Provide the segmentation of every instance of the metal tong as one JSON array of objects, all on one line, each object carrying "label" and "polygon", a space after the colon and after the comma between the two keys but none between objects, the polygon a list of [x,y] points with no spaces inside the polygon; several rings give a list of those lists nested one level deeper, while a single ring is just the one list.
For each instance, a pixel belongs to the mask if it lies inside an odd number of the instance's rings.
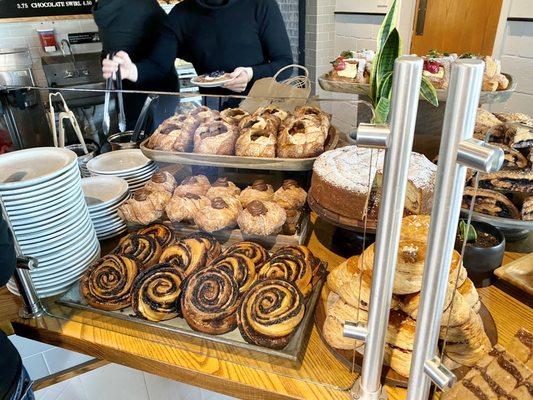
[{"label": "metal tong", "polygon": [[[123,100],[121,71],[119,64],[116,74],[116,93],[117,97],[118,109],[118,127],[120,132],[124,132],[126,129],[126,122],[124,110],[124,105]],[[106,138],[109,134],[110,128],[110,122],[109,109],[111,90],[113,90],[113,77],[111,77],[106,80],[106,90],[104,98],[104,105],[102,127],[102,131]],[[112,59],[116,53],[111,53],[113,54],[107,56],[108,59]]]},{"label": "metal tong", "polygon": [[[52,132],[53,141],[55,147],[65,147],[65,130],[64,125],[66,119],[70,122],[85,154],[88,154],[88,150],[85,143],[82,133],[74,113],[69,109],[65,100],[60,92],[58,92],[49,94],[49,104],[50,108],[49,115]],[[59,112],[58,118],[59,134],[56,128],[55,117],[55,109],[53,103],[53,97],[58,97],[61,101],[63,107],[63,111]]]}]

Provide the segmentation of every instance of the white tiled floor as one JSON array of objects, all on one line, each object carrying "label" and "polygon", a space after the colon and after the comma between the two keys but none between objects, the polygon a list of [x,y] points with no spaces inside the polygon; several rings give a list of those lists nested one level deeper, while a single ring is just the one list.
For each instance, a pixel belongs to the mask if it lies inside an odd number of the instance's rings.
[{"label": "white tiled floor", "polygon": [[115,400],[119,399],[138,400],[229,400],[233,398],[182,383],[170,380],[115,364],[111,364],[71,379],[35,392],[36,400]]}]

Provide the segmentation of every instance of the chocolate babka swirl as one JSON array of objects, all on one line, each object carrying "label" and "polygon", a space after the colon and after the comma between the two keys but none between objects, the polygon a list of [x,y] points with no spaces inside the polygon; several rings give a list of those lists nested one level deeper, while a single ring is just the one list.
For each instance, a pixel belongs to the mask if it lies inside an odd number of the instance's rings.
[{"label": "chocolate babka swirl", "polygon": [[254,242],[248,241],[243,241],[241,242],[235,243],[224,250],[223,255],[237,254],[241,254],[251,259],[255,266],[257,270],[266,262],[269,256],[267,252],[264,247]]},{"label": "chocolate babka swirl", "polygon": [[279,255],[271,258],[262,266],[259,272],[259,279],[281,279],[293,283],[298,287],[305,297],[309,295],[312,289],[312,279],[313,275],[312,266],[302,258],[291,255]]},{"label": "chocolate babka swirl", "polygon": [[142,271],[135,279],[131,293],[131,304],[136,316],[152,321],[159,321],[168,320],[177,317],[180,313],[180,298],[182,286],[185,276],[182,271],[175,268],[172,265],[168,264],[157,264],[152,267]]},{"label": "chocolate babka swirl", "polygon": [[240,293],[245,293],[256,279],[256,274],[255,265],[251,259],[242,254],[234,253],[235,254],[221,255],[210,264],[210,268],[217,268],[222,269],[231,274],[237,282],[240,288]]},{"label": "chocolate babka swirl", "polygon": [[314,273],[315,273],[320,264],[320,260],[317,259],[308,247],[300,245],[289,245],[281,248],[275,251],[272,257],[290,255],[304,259],[311,267]]},{"label": "chocolate babka swirl", "polygon": [[182,271],[185,277],[187,277],[194,272],[204,268],[207,263],[208,253],[207,248],[204,243],[192,241],[181,241],[174,245],[168,247],[163,251],[159,260],[159,263],[168,263],[178,270]]},{"label": "chocolate babka swirl", "polygon": [[159,243],[162,247],[166,247],[172,244],[175,240],[174,234],[172,230],[168,226],[161,224],[154,224],[149,226],[138,231],[137,233],[141,235],[146,235],[154,237]]},{"label": "chocolate babka swirl", "polygon": [[186,281],[181,300],[182,312],[184,317],[191,328],[198,331],[210,334],[222,334],[234,330],[237,324],[236,319],[236,312],[239,306],[239,285],[234,277],[224,269],[216,268],[208,268],[191,275]]},{"label": "chocolate babka swirl", "polygon": [[305,313],[304,296],[296,286],[289,282],[278,279],[260,280],[253,284],[243,299],[238,312],[238,327],[243,338],[250,343],[274,349],[281,349],[285,347],[303,318]]},{"label": "chocolate babka swirl", "polygon": [[221,254],[221,245],[213,236],[206,233],[201,232],[197,232],[187,236],[183,240],[184,242],[193,241],[204,243],[207,248],[208,254],[208,262],[209,262],[217,257]]},{"label": "chocolate babka swirl", "polygon": [[135,259],[141,269],[149,268],[157,263],[161,255],[162,249],[158,241],[153,236],[136,234],[131,234],[121,239],[114,254],[125,255]]},{"label": "chocolate babka swirl", "polygon": [[117,310],[125,308],[130,304],[130,293],[134,280],[138,273],[139,269],[135,261],[127,256],[117,255],[106,255],[93,263],[85,272],[80,281],[80,291],[89,305],[96,308],[106,310]]}]

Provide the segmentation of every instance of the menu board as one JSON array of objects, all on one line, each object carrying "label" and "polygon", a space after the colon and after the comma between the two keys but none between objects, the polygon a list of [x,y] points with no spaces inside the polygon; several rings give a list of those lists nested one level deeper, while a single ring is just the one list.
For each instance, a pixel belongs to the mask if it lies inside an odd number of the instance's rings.
[{"label": "menu board", "polygon": [[33,17],[56,16],[82,14],[90,14],[93,6],[96,0],[63,0],[59,1],[51,0],[0,0],[0,19],[7,18],[22,18]]}]

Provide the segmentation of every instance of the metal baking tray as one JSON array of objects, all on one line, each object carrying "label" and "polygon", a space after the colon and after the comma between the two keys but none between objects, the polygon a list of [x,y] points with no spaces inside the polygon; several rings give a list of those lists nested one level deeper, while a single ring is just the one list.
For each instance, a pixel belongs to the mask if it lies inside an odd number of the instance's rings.
[{"label": "metal baking tray", "polygon": [[79,290],[79,284],[75,284],[55,302],[61,305],[80,310],[87,311],[106,317],[111,323],[113,319],[118,319],[146,329],[156,333],[159,329],[162,334],[172,333],[181,342],[211,347],[215,350],[223,350],[229,353],[286,366],[293,368],[299,368],[306,350],[313,323],[314,310],[326,276],[326,265],[323,263],[322,273],[317,279],[312,292],[307,302],[304,317],[287,346],[281,350],[275,350],[251,344],[245,341],[241,336],[238,328],[223,335],[211,335],[195,331],[190,328],[184,318],[175,318],[171,320],[159,322],[153,322],[134,317],[132,309],[129,307],[120,311],[107,311],[96,309],[88,305]]},{"label": "metal baking tray", "polygon": [[[516,219],[506,218],[488,215],[473,211],[472,215],[472,219],[476,221],[488,223],[493,225],[499,228],[510,230],[522,230],[533,231],[533,221],[525,221]],[[470,210],[462,208],[460,213],[464,216],[467,216]]]},{"label": "metal baking tray", "polygon": [[[306,158],[272,158],[250,157],[227,155],[221,155],[205,154],[186,152],[176,152],[148,149],[146,145],[149,139],[145,139],[140,145],[140,149],[146,157],[158,162],[175,163],[190,165],[233,168],[287,171],[307,171],[312,169],[316,157]],[[325,151],[333,149],[337,146],[339,135],[338,131],[335,127],[331,126],[325,147]]]}]

